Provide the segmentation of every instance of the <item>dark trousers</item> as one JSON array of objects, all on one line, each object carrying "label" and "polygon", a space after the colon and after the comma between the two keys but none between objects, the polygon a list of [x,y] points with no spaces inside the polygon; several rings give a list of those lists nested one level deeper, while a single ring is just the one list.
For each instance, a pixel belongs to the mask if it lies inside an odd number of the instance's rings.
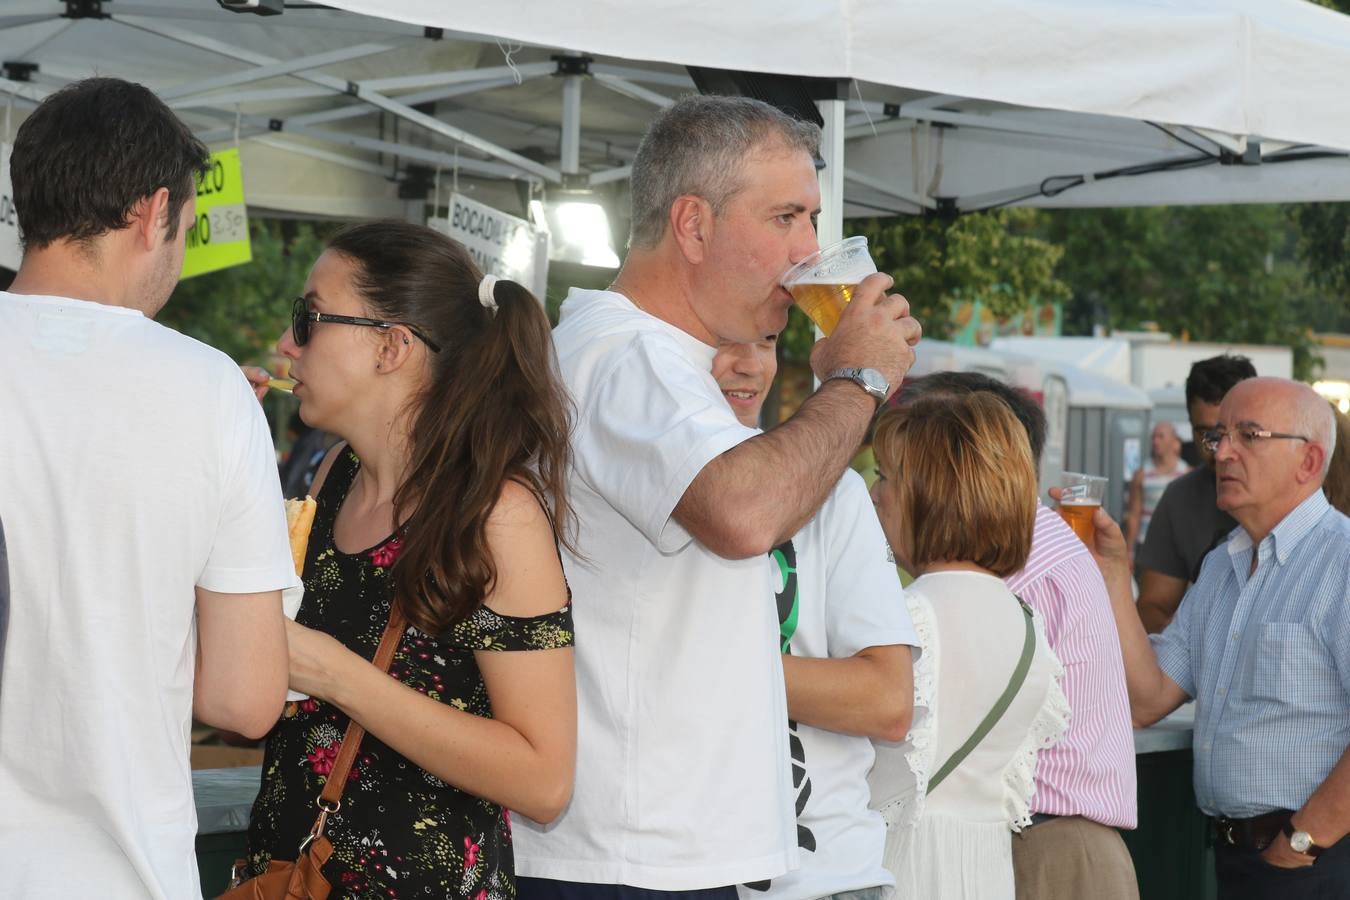
[{"label": "dark trousers", "polygon": [[622,885],[579,883],[537,878],[517,877],[517,900],[736,900],[737,892],[734,886],[686,891],[661,891]]},{"label": "dark trousers", "polygon": [[1220,844],[1215,849],[1219,900],[1350,900],[1350,838],[1345,838],[1323,852],[1316,865],[1292,869],[1279,868],[1266,863],[1259,852],[1242,850]]}]

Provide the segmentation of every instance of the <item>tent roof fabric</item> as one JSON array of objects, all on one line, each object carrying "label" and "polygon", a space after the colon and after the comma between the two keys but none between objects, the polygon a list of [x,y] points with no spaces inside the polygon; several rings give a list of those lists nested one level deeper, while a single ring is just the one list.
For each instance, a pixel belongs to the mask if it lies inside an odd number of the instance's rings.
[{"label": "tent roof fabric", "polygon": [[1032,107],[1178,123],[1242,135],[1350,149],[1350,95],[1343,75],[1350,70],[1350,18],[1300,0],[944,0],[740,0],[733,4],[703,0],[669,3],[592,0],[579,5],[507,0],[486,4],[446,4],[438,0],[330,0],[333,6],[401,21],[636,59],[752,71],[843,78]]},{"label": "tent roof fabric", "polygon": [[[207,0],[104,0],[105,19],[67,20],[55,0],[7,0],[0,14],[0,60],[38,63],[31,81],[0,80],[14,107],[12,127],[35,101],[70,80],[98,73],[138,80],[157,90],[214,147],[240,143],[250,206],[298,215],[417,218],[422,206],[398,195],[414,167],[430,171],[444,192],[456,184],[485,203],[521,215],[530,196],[562,185],[563,135],[579,121],[578,174],[624,209],[626,166],[657,107],[695,89],[685,65],[852,79],[844,122],[844,215],[976,210],[1005,205],[1098,206],[1350,199],[1350,157],[1327,148],[1350,148],[1350,18],[1295,0],[785,0],[653,2],[649,0],[582,0],[569,4],[514,0],[469,5],[430,0],[325,0],[335,10],[290,5],[281,16],[238,15]],[[573,51],[594,56],[577,118],[568,123],[554,57]]]}]

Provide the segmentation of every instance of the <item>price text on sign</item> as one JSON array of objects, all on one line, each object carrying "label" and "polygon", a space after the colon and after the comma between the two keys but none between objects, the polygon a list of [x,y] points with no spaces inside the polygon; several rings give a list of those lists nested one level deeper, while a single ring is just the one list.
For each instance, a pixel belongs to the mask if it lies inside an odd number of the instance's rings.
[{"label": "price text on sign", "polygon": [[186,250],[182,274],[183,278],[251,262],[251,246],[249,238],[248,219],[244,198],[239,153],[236,148],[212,153],[206,172],[196,180],[196,219],[185,236]]}]

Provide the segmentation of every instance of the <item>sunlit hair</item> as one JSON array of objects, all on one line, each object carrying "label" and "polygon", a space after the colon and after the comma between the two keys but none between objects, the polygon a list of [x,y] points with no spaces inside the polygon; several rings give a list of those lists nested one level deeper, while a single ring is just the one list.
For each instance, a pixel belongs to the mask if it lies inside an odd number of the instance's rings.
[{"label": "sunlit hair", "polygon": [[630,247],[653,248],[664,235],[672,203],[682,195],[695,195],[707,201],[717,216],[743,185],[743,168],[748,157],[757,149],[779,149],[817,154],[821,130],[813,123],[801,122],[770,104],[751,98],[708,95],[683,98],[655,117],[641,142],[633,162],[630,187],[632,209]]},{"label": "sunlit hair", "polygon": [[569,460],[570,402],[558,373],[549,324],[541,304],[521,285],[504,279],[494,284],[495,314],[481,304],[478,293],[482,272],[462,245],[427,227],[397,222],[379,222],[353,226],[337,234],[327,246],[355,264],[355,286],[377,317],[415,325],[442,349],[428,355],[430,375],[424,392],[413,400],[410,462],[406,479],[395,494],[395,515],[405,524],[403,548],[393,568],[394,598],[414,625],[431,634],[441,634],[480,606],[496,580],[496,566],[486,537],[486,525],[505,481],[511,478],[527,486],[551,514],[556,541],[567,546],[569,510],[564,487]]},{"label": "sunlit hair", "polygon": [[900,549],[907,562],[919,570],[938,562],[970,562],[1003,578],[1023,569],[1030,551],[1036,512],[1037,482],[1026,432],[1003,400],[986,392],[919,400],[883,414],[876,424],[873,448],[885,482],[883,489],[893,492],[901,532]]},{"label": "sunlit hair", "polygon": [[1328,455],[1327,471],[1323,483],[1323,489],[1331,505],[1344,514],[1350,515],[1350,417],[1331,406],[1335,422],[1335,441],[1334,448]]},{"label": "sunlit hair", "polygon": [[906,380],[899,395],[901,405],[930,398],[985,393],[995,396],[1007,405],[1025,429],[1034,461],[1039,464],[1046,438],[1047,420],[1041,404],[1025,390],[1007,384],[982,373],[970,371],[939,371],[914,379]]}]

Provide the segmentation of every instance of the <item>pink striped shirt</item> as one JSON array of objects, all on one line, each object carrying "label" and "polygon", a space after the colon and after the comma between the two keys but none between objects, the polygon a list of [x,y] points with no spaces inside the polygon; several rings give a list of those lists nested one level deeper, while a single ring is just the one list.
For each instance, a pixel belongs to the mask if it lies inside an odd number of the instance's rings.
[{"label": "pink striped shirt", "polygon": [[1057,513],[1039,503],[1031,552],[1026,568],[1005,580],[1010,589],[1028,603],[1042,619],[1047,640],[1064,667],[1061,686],[1073,713],[1066,735],[1057,745],[1040,752],[1031,812],[1061,815],[1079,815],[1109,826],[1133,829],[1137,823],[1135,756],[1120,644],[1105,584],[1089,551]]}]

